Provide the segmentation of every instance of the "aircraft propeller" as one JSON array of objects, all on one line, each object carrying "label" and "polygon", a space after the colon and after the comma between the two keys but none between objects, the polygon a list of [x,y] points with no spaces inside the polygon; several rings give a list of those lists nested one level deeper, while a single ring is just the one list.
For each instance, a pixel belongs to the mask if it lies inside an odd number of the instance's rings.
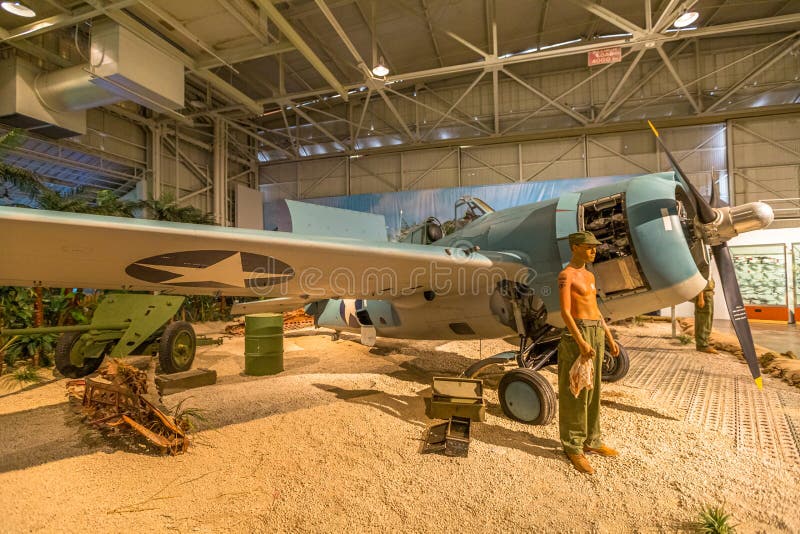
[{"label": "aircraft propeller", "polygon": [[[755,349],[751,331],[747,318],[739,285],[735,274],[733,261],[725,240],[711,246],[714,258],[721,280],[726,303],[733,326],[749,368],[751,374],[758,388],[762,388],[761,372]],[[664,143],[652,122],[648,121],[659,145],[682,180],[691,193],[690,197],[699,221],[704,225],[715,223],[720,224],[722,219],[720,211],[711,205],[717,203],[712,185],[711,204],[698,192]]]}]

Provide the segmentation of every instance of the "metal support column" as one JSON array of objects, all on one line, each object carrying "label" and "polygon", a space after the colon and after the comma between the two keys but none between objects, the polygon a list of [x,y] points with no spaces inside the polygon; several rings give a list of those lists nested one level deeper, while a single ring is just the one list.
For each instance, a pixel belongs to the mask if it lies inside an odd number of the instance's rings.
[{"label": "metal support column", "polygon": [[729,196],[728,203],[732,206],[736,205],[735,188],[734,150],[733,137],[733,131],[734,125],[732,120],[728,119],[725,123],[726,135],[726,142],[725,140],[726,152],[727,178],[728,184],[728,194]]},{"label": "metal support column", "polygon": [[148,164],[151,176],[151,185],[145,193],[155,199],[160,199],[162,192],[162,188],[161,184],[162,174],[163,142],[163,126],[156,124],[149,128],[150,135],[149,158]]},{"label": "metal support column", "polygon": [[227,124],[222,118],[215,118],[214,123],[213,164],[213,212],[216,223],[222,226],[228,226],[227,215],[227,201],[228,197],[227,184],[228,161],[227,160]]}]

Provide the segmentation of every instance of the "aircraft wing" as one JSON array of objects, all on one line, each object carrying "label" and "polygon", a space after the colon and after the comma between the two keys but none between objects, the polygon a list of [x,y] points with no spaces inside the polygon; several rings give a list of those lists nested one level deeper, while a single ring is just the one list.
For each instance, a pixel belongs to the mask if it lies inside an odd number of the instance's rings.
[{"label": "aircraft wing", "polygon": [[216,294],[263,297],[290,297],[308,301],[339,297],[388,299],[428,290],[441,294],[492,290],[499,279],[525,281],[529,269],[517,256],[503,253],[466,252],[460,249],[264,231],[56,212],[19,208],[0,207],[0,284],[7,285],[143,290],[182,294]]}]

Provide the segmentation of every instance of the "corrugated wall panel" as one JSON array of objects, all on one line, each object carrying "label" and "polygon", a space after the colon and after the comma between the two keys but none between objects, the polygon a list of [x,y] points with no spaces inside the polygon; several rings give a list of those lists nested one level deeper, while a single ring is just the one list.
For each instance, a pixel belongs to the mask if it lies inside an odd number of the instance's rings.
[{"label": "corrugated wall panel", "polygon": [[388,155],[378,155],[349,159],[350,171],[350,194],[379,193],[396,191],[400,189],[400,154],[390,154]]},{"label": "corrugated wall panel", "polygon": [[494,145],[486,147],[478,147],[462,148],[461,153],[461,176],[463,185],[500,184],[514,183],[519,181],[519,165],[517,144],[511,145]]},{"label": "corrugated wall panel", "polygon": [[299,169],[300,193],[300,198],[309,198],[347,195],[346,166],[344,158],[330,158],[332,159],[315,160],[304,162]]},{"label": "corrugated wall panel", "polygon": [[583,137],[549,141],[522,143],[521,147],[523,167],[523,181],[541,181],[579,177],[585,175],[584,152]]},{"label": "corrugated wall panel", "polygon": [[403,189],[409,189],[413,190],[448,187],[455,187],[459,185],[458,170],[458,148],[445,148],[441,149],[409,151],[403,155]]},{"label": "corrugated wall panel", "polygon": [[[788,198],[795,199],[800,198],[800,115],[791,115],[764,119],[744,119],[733,121],[734,173],[734,197],[737,204],[767,199]],[[775,208],[796,208],[800,201],[770,202]],[[776,212],[776,217],[792,215],[796,216],[798,209],[790,212]]]},{"label": "corrugated wall panel", "polygon": [[626,133],[589,136],[588,141],[588,162],[589,176],[603,176],[621,174],[639,174],[652,172],[656,170],[656,161],[652,139],[648,139],[651,146],[650,150],[645,149],[647,142],[648,134],[638,133]]}]

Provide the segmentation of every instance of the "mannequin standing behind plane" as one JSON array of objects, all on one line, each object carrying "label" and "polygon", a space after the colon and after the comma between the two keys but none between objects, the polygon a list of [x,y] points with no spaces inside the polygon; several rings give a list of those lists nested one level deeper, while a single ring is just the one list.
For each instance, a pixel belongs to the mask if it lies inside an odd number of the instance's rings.
[{"label": "mannequin standing behind plane", "polygon": [[709,345],[709,340],[712,329],[713,321],[713,305],[715,282],[709,275],[706,287],[693,299],[695,306],[695,330],[696,350],[707,353],[718,354],[717,350]]},{"label": "mannequin standing behind plane", "polygon": [[[568,236],[572,257],[566,268],[558,276],[561,315],[566,325],[558,350],[559,398],[559,425],[561,441],[567,456],[578,471],[590,474],[595,472],[583,453],[595,453],[604,456],[618,456],[617,451],[603,444],[599,421],[601,370],[607,336],[610,353],[616,358],[619,354],[619,348],[603,318],[597,303],[597,293],[594,275],[586,269],[586,264],[593,261],[596,255],[596,248],[600,243],[591,232],[577,232]],[[583,389],[576,398],[570,391],[569,371],[578,357],[594,361],[594,383],[591,389]]]}]

